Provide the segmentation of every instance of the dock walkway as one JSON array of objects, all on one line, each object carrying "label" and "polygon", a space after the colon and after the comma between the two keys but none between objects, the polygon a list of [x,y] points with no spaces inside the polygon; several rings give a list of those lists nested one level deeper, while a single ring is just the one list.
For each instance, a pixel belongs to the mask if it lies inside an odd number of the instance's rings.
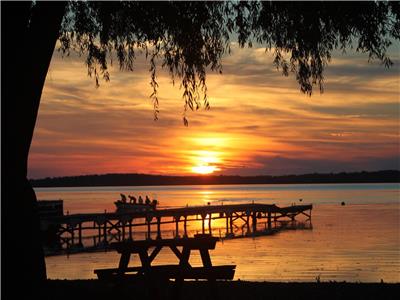
[{"label": "dock walkway", "polygon": [[[248,204],[215,205],[199,206],[189,206],[177,208],[167,208],[144,212],[111,212],[78,214],[48,217],[42,217],[42,229],[54,248],[83,250],[105,247],[112,241],[122,241],[126,239],[161,239],[164,233],[172,231],[175,238],[186,237],[198,233],[208,233],[212,234],[214,229],[212,225],[213,221],[224,218],[225,222],[219,221],[219,236],[234,237],[237,232],[241,232],[247,235],[256,235],[262,232],[272,232],[288,222],[295,222],[297,216],[303,215],[306,221],[311,222],[312,205],[294,205],[286,207],[279,207],[273,204],[264,204],[250,203]],[[188,222],[199,222],[197,232],[188,232]]]}]

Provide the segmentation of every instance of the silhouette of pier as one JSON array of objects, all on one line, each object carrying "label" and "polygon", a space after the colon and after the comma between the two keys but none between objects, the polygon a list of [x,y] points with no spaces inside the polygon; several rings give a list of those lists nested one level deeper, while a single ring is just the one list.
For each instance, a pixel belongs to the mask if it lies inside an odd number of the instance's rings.
[{"label": "silhouette of pier", "polygon": [[[295,205],[284,207],[279,207],[273,204],[264,204],[251,203],[247,204],[191,206],[176,208],[166,208],[143,212],[111,212],[76,214],[57,216],[41,216],[42,230],[45,237],[45,244],[48,254],[68,251],[75,252],[93,251],[106,248],[113,241],[158,239],[169,238],[186,238],[198,233],[206,233],[223,238],[232,238],[242,236],[255,236],[265,234],[271,234],[283,229],[291,229],[295,228],[306,229],[311,228],[311,217],[312,205]],[[300,215],[304,216],[304,222],[300,223],[295,218]]]}]

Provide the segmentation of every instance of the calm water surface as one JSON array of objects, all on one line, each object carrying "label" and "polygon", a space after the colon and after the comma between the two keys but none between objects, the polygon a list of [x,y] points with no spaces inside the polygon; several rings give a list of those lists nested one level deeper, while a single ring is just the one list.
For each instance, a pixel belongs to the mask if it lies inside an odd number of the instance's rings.
[{"label": "calm water surface", "polygon": [[[235,279],[258,281],[315,281],[317,276],[322,280],[376,282],[382,279],[386,282],[400,282],[400,199],[399,184],[327,184],[293,185],[243,185],[136,187],[57,188],[36,188],[38,199],[64,199],[64,212],[75,213],[114,211],[114,201],[119,198],[119,193],[137,195],[148,195],[159,200],[162,206],[204,205],[208,202],[223,204],[254,202],[259,203],[272,203],[283,206],[295,203],[312,203],[314,207],[312,213],[313,230],[302,230],[284,231],[272,236],[227,240],[217,243],[217,248],[210,253],[214,264],[237,264]],[[94,278],[93,269],[117,267],[119,257],[115,252],[107,252],[78,254],[67,256],[46,257],[47,269],[49,278],[61,278],[74,279]],[[175,255],[164,249],[153,264],[176,263]],[[200,265],[200,258],[193,253],[191,260],[192,265]],[[343,200],[346,206],[339,205]]]}]

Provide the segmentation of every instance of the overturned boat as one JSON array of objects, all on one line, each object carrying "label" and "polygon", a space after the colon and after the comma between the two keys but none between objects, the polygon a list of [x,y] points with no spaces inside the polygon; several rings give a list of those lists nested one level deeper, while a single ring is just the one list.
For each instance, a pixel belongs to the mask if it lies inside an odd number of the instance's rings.
[{"label": "overturned boat", "polygon": [[150,204],[146,204],[130,203],[124,202],[120,200],[118,200],[114,202],[117,208],[117,212],[142,212],[153,211],[156,209],[156,205]]},{"label": "overturned boat", "polygon": [[152,211],[156,210],[157,204],[158,206],[158,201],[155,199],[151,201],[146,195],[146,200],[144,202],[140,195],[138,200],[134,197],[129,195],[128,198],[129,196],[130,201],[128,202],[125,195],[121,194],[121,199],[114,202],[117,208],[117,212],[145,212]]}]

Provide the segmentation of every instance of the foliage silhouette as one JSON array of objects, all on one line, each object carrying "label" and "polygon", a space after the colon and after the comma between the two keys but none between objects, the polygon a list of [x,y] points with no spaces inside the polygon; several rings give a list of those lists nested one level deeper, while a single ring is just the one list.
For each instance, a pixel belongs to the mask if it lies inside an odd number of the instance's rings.
[{"label": "foliage silhouette", "polygon": [[395,2],[344,3],[340,5],[333,3],[316,2],[307,4],[295,2],[255,2],[161,2],[156,4],[143,2],[104,3],[96,2],[70,2],[62,26],[60,39],[61,43],[60,51],[67,55],[71,50],[85,56],[89,75],[93,76],[97,86],[101,77],[107,81],[110,77],[107,66],[116,58],[121,69],[134,70],[134,62],[137,52],[144,52],[149,59],[153,102],[156,120],[158,111],[157,80],[157,72],[158,60],[163,68],[167,68],[174,82],[178,79],[183,90],[184,110],[195,110],[201,106],[201,98],[205,107],[209,107],[207,96],[206,77],[207,69],[222,73],[221,57],[230,51],[230,46],[234,36],[241,47],[250,46],[255,42],[269,50],[274,50],[274,65],[287,76],[290,72],[294,73],[299,84],[301,91],[311,95],[314,85],[323,90],[323,73],[331,58],[332,50],[350,48],[355,43],[357,51],[368,53],[370,59],[378,59],[388,68],[392,63],[386,52],[393,39],[399,39],[399,4]]},{"label": "foliage silhouette", "polygon": [[[97,85],[101,78],[109,80],[108,66],[115,56],[121,68],[134,71],[134,62],[137,52],[143,51],[149,59],[155,118],[158,114],[157,67],[167,68],[174,82],[179,80],[183,91],[184,111],[197,109],[203,105],[208,108],[206,77],[207,71],[222,72],[221,57],[230,51],[230,42],[235,40],[243,47],[258,43],[275,52],[274,64],[286,75],[293,72],[303,92],[311,94],[314,86],[323,87],[323,70],[330,60],[334,49],[347,49],[355,43],[355,50],[368,53],[370,59],[377,59],[387,66],[392,63],[385,53],[392,40],[399,40],[399,2],[391,2],[318,3],[235,2],[56,2],[36,2],[1,2],[2,12],[2,38],[3,86],[4,126],[5,148],[2,153],[8,175],[2,179],[6,194],[2,202],[4,233],[2,237],[7,246],[3,253],[7,276],[3,276],[3,287],[9,290],[13,283],[18,283],[27,288],[14,290],[10,298],[23,299],[23,293],[28,292],[34,297],[46,275],[44,259],[39,237],[40,233],[35,194],[26,177],[29,150],[39,107],[41,95],[52,54],[57,40],[61,43],[60,51],[66,55],[71,51],[76,51],[85,58],[89,75],[93,76]],[[25,232],[24,239],[12,232]],[[23,222],[15,222],[15,213]],[[185,113],[183,122],[187,125]]]}]

